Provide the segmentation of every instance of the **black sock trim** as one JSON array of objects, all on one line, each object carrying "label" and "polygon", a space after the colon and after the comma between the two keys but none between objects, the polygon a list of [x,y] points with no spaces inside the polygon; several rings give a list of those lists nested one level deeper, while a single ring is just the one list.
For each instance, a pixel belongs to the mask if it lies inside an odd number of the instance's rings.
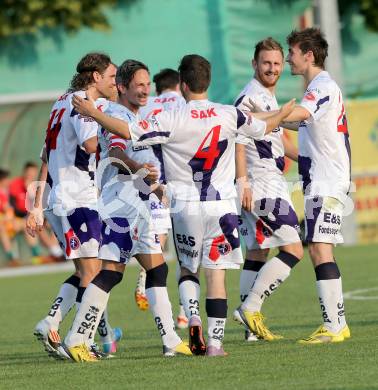
[{"label": "black sock trim", "polygon": [[199,286],[200,284],[199,280],[196,276],[192,275],[186,275],[182,277],[179,280],[178,285],[179,285],[185,281],[191,281],[198,284]]},{"label": "black sock trim", "polygon": [[227,318],[227,311],[228,307],[227,303],[227,299],[218,299],[206,298],[206,309],[207,315],[208,317],[219,318]]},{"label": "black sock trim", "polygon": [[317,281],[318,280],[324,280],[337,279],[341,277],[340,272],[338,267],[336,263],[334,262],[326,262],[328,263],[323,263],[315,267],[315,272]]},{"label": "black sock trim", "polygon": [[280,251],[276,257],[278,258],[287,265],[291,268],[292,268],[296,265],[297,265],[300,260],[295,256],[294,255],[284,251]]},{"label": "black sock trim", "polygon": [[121,272],[114,271],[110,270],[101,270],[92,281],[91,283],[95,285],[99,288],[108,293],[112,290],[113,287],[120,283],[123,277],[123,273]]},{"label": "black sock trim", "polygon": [[75,275],[71,275],[67,280],[65,280],[63,284],[70,284],[75,287],[78,288],[80,283],[80,279],[79,277]]},{"label": "black sock trim", "polygon": [[147,271],[146,272],[146,279],[145,288],[147,289],[153,287],[166,287],[166,283],[168,272],[168,267],[166,263],[162,263],[162,264],[158,266]]},{"label": "black sock trim", "polygon": [[81,303],[82,301],[82,297],[86,289],[86,287],[83,287],[79,286],[78,289],[76,300],[76,302]]},{"label": "black sock trim", "polygon": [[262,267],[264,266],[265,262],[256,260],[245,259],[243,270],[245,270],[259,272]]}]

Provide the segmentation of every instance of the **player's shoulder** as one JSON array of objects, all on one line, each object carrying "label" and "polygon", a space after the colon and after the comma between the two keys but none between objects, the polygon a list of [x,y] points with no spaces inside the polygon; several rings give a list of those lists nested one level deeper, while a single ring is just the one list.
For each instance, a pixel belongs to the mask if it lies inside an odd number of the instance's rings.
[{"label": "player's shoulder", "polygon": [[328,92],[333,93],[331,92],[339,91],[339,88],[335,80],[334,81],[327,71],[322,71],[311,81],[306,91],[307,92],[317,91],[318,92]]},{"label": "player's shoulder", "polygon": [[133,119],[131,114],[129,110],[124,106],[118,103],[110,101],[107,101],[106,107],[104,112],[108,115],[110,116],[122,118],[128,121],[130,121]]}]

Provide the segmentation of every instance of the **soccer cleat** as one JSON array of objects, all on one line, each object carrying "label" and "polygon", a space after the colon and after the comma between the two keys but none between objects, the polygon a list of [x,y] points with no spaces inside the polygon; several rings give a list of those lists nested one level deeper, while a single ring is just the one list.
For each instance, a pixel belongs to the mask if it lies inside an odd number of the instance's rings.
[{"label": "soccer cleat", "polygon": [[189,347],[186,343],[182,342],[177,345],[177,346],[173,348],[169,348],[163,345],[163,356],[168,357],[172,357],[178,355],[183,355],[190,356],[193,354],[192,353]]},{"label": "soccer cleat", "polygon": [[70,355],[70,356],[74,361],[79,362],[97,362],[99,359],[92,354],[89,350],[85,344],[75,346],[71,347],[65,346],[64,347]]},{"label": "soccer cleat", "polygon": [[257,336],[248,329],[249,330],[245,330],[245,340],[248,342],[252,342],[257,341],[259,340]]},{"label": "soccer cleat", "polygon": [[109,354],[116,353],[117,349],[117,342],[122,338],[123,334],[122,329],[120,328],[113,328],[112,331],[112,342],[108,343],[103,343],[103,352],[107,354]]},{"label": "soccer cleat", "polygon": [[38,340],[43,344],[44,348],[48,355],[57,359],[62,360],[67,358],[62,356],[58,353],[58,349],[61,345],[61,341],[60,336],[57,330],[51,330],[47,321],[43,318],[36,326],[33,334],[37,337]]},{"label": "soccer cleat", "polygon": [[176,321],[176,327],[180,329],[184,329],[188,328],[188,322],[189,322],[187,317],[182,315],[178,315]]},{"label": "soccer cleat", "polygon": [[103,359],[113,358],[115,356],[109,353],[106,353],[100,350],[100,349],[96,343],[94,343],[88,348],[90,353],[90,354],[98,360]]},{"label": "soccer cleat", "polygon": [[347,339],[351,337],[351,333],[349,328],[347,324],[342,330],[343,331],[341,331],[344,337],[344,339]]},{"label": "soccer cleat", "polygon": [[209,347],[208,345],[206,352],[206,356],[212,356],[210,357],[221,356],[227,356],[228,354],[229,353],[225,352],[222,346],[218,348],[210,345]]},{"label": "soccer cleat", "polygon": [[148,310],[149,306],[148,300],[145,291],[146,272],[142,267],[141,269],[138,278],[137,285],[135,291],[135,301],[137,305],[140,310],[144,311]]},{"label": "soccer cleat", "polygon": [[342,330],[338,333],[334,333],[330,331],[323,325],[321,325],[318,329],[307,338],[299,340],[299,343],[304,344],[315,344],[332,343],[341,342],[345,340],[345,338],[343,334],[344,330]]},{"label": "soccer cleat", "polygon": [[192,317],[189,322],[189,347],[193,355],[205,355],[206,351],[206,344],[203,336],[201,320],[197,317]]},{"label": "soccer cleat", "polygon": [[284,338],[279,335],[274,334],[268,329],[264,323],[264,319],[263,315],[259,312],[250,312],[243,310],[240,307],[234,311],[233,316],[234,320],[245,326],[248,329],[258,338],[268,341],[272,341]]}]

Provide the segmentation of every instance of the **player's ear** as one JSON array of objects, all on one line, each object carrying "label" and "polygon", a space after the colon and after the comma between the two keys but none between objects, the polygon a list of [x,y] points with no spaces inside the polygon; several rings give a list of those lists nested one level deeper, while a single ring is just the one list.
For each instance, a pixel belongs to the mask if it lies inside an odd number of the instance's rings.
[{"label": "player's ear", "polygon": [[95,82],[99,82],[102,78],[102,75],[97,71],[95,71],[92,73],[93,77],[93,78]]},{"label": "player's ear", "polygon": [[126,93],[126,87],[122,84],[116,84],[117,90],[118,90],[121,95],[122,93],[122,95]]}]

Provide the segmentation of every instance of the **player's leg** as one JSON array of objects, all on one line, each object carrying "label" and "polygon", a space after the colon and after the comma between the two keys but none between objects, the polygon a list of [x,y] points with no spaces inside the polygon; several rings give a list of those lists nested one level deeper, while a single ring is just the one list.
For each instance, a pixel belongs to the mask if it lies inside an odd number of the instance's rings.
[{"label": "player's leg", "polygon": [[163,352],[167,357],[176,353],[191,354],[188,348],[174,330],[174,323],[172,313],[172,309],[167,290],[166,284],[168,272],[168,268],[161,253],[141,253],[136,256],[141,265],[146,269],[146,293],[149,303],[150,309],[152,313],[163,343]]},{"label": "player's leg", "polygon": [[223,345],[223,341],[227,315],[227,297],[225,285],[225,269],[205,269],[205,275],[207,288],[206,303],[206,309],[208,320],[208,342],[206,355],[211,356],[223,356],[228,355],[224,352]]},{"label": "player's leg", "polygon": [[235,319],[244,324],[247,324],[252,332],[257,336],[265,340],[272,341],[282,337],[272,333],[264,324],[261,309],[264,300],[271,295],[289,276],[292,268],[296,265],[303,256],[303,248],[297,231],[298,221],[296,214],[290,202],[280,198],[271,199],[263,198],[255,203],[255,212],[256,216],[251,215],[255,220],[255,232],[256,240],[255,245],[263,249],[278,247],[279,253],[263,265],[256,276],[252,287],[240,308],[235,311],[234,315]]},{"label": "player's leg", "polygon": [[148,300],[145,291],[146,274],[146,270],[142,267],[140,267],[136,286],[134,294],[135,301],[137,306],[140,310],[144,311],[148,310],[149,306]]},{"label": "player's leg", "polygon": [[306,239],[309,244],[309,253],[314,267],[316,278],[316,283],[323,320],[323,324],[311,335],[307,339],[299,340],[303,343],[312,344],[331,342],[340,342],[350,337],[350,332],[345,320],[344,303],[342,289],[342,281],[339,269],[334,257],[333,249],[334,245],[343,242],[340,229],[341,229],[342,213],[343,206],[337,199],[327,197],[323,198],[318,197],[305,199],[306,223]]},{"label": "player's leg", "polygon": [[[184,329],[188,328],[188,324],[189,320],[187,316],[186,315],[184,307],[181,300],[180,291],[179,293],[179,312],[176,319],[176,327],[180,329]],[[179,261],[177,260],[176,262],[175,269],[176,283],[177,281],[178,291],[179,291],[180,282],[181,276],[181,267]]]},{"label": "player's leg", "polygon": [[99,334],[104,354],[114,354],[117,350],[117,342],[122,338],[123,334],[122,329],[118,327],[112,328],[109,321],[108,309],[106,307],[100,320],[97,330],[98,334]]}]

